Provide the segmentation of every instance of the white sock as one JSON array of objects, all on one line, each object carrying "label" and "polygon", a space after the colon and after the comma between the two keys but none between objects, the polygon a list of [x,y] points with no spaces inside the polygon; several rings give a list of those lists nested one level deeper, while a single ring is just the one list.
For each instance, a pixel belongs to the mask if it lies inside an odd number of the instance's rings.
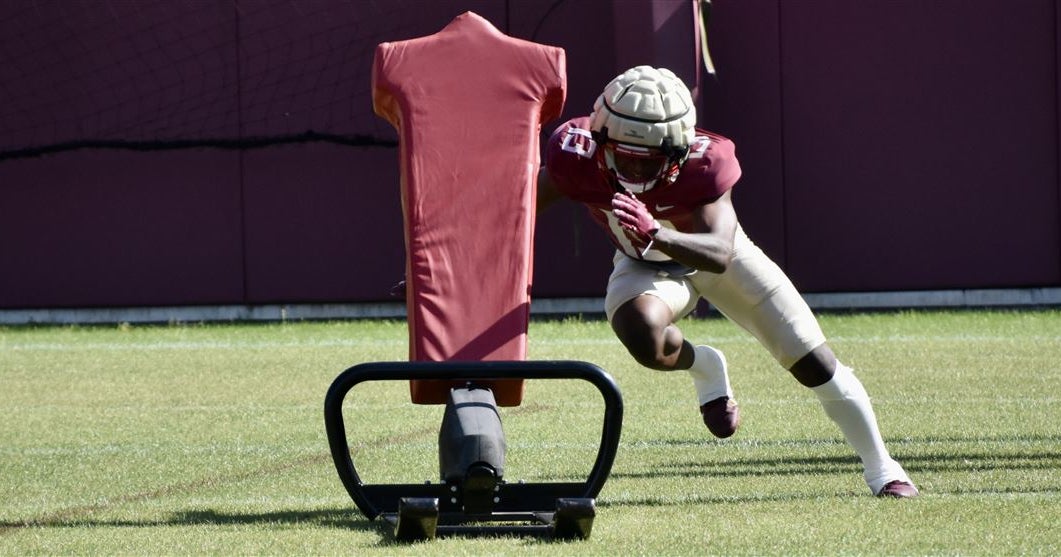
[{"label": "white sock", "polygon": [[901,465],[890,457],[878,428],[874,412],[868,395],[862,384],[849,368],[838,362],[834,377],[828,382],[812,389],[819,399],[828,417],[838,425],[845,438],[861,459],[864,467],[864,479],[874,494],[878,493],[886,483],[896,480],[911,482]]},{"label": "white sock", "polygon": [[700,405],[723,396],[733,397],[733,392],[729,380],[726,359],[722,352],[712,347],[704,345],[695,345],[694,350],[694,361],[688,371],[692,377]]}]

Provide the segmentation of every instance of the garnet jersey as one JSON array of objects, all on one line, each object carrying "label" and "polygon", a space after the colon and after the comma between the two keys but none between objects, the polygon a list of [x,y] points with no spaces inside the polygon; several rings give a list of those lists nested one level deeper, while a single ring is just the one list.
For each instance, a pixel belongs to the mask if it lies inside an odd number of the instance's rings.
[{"label": "garnet jersey", "polygon": [[[615,246],[629,257],[657,261],[669,260],[668,256],[656,250],[648,250],[644,255],[623,232],[611,209],[611,199],[619,186],[598,164],[596,142],[592,139],[589,129],[589,116],[570,120],[557,128],[548,141],[545,160],[546,169],[557,190],[566,197],[586,205],[592,218],[605,229]],[[692,232],[692,212],[702,205],[713,201],[732,188],[741,175],[733,142],[725,137],[698,129],[697,134],[690,146],[690,154],[674,183],[661,182],[648,191],[637,196],[662,226],[685,232]]]}]

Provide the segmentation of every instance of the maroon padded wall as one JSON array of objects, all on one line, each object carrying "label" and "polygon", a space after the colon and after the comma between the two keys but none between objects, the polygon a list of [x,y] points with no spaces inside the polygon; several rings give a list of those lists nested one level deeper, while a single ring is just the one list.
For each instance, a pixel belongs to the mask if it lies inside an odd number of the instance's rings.
[{"label": "maroon padded wall", "polygon": [[800,3],[780,2],[783,140],[788,270],[808,290],[884,290],[1044,286],[1059,283],[1057,67],[1055,3],[1048,0],[1007,3],[1003,10],[992,0],[920,2],[852,2],[835,0]]},{"label": "maroon padded wall", "polygon": [[246,280],[245,299],[251,304],[299,301],[309,303],[378,301],[401,279],[404,268],[397,158],[394,150],[355,148],[333,145],[298,145],[244,153],[245,272]]},{"label": "maroon padded wall", "polygon": [[[718,76],[700,78],[701,125],[733,138],[745,172],[733,195],[744,227],[806,292],[1061,286],[1061,203],[1058,132],[1061,16],[1053,0],[1024,0],[999,6],[987,0],[815,0],[713,0],[709,36]],[[307,143],[238,151],[203,148],[172,151],[76,150],[36,158],[0,161],[0,308],[384,301],[404,270],[395,149]],[[106,48],[124,61],[116,70],[134,73],[149,65],[143,54],[187,28],[188,19],[217,21],[190,39],[209,47],[239,32],[239,48],[219,48],[207,57],[173,60],[166,78],[195,74],[224,92],[204,118],[253,136],[277,125],[292,133],[316,127],[326,115],[316,104],[319,93],[349,94],[349,117],[367,122],[367,133],[395,139],[387,123],[371,115],[369,65],[356,62],[347,45],[354,29],[377,29],[393,41],[435,33],[462,11],[473,10],[512,36],[566,48],[569,97],[561,120],[587,112],[601,87],[621,69],[642,63],[671,67],[686,79],[695,80],[695,53],[690,51],[692,2],[686,0],[549,2],[393,0],[370,9],[348,2],[298,3],[262,0],[267,9],[235,11],[231,4],[116,4],[85,19],[76,15],[87,4],[16,2],[0,5],[0,34],[28,38],[8,44],[49,54],[47,60],[0,67],[0,100],[57,72],[67,74],[93,67]],[[612,249],[579,207],[563,201],[541,217],[536,230],[534,297],[602,296]],[[157,41],[141,44],[123,36],[121,25],[151,16],[158,9]],[[43,113],[13,112],[4,118],[53,121],[65,129],[80,101]],[[305,109],[261,124],[283,94],[306,94]],[[96,128],[136,119],[126,112],[154,107],[126,103],[83,125]],[[172,84],[160,102],[207,93]],[[38,14],[32,34],[21,33],[28,24],[6,13]],[[113,91],[115,100],[136,95],[136,79]],[[277,46],[269,29],[283,29],[298,40]],[[320,80],[322,66],[339,73],[335,82]],[[106,76],[88,74],[78,88]]]},{"label": "maroon padded wall", "polygon": [[242,252],[238,154],[224,151],[201,152],[173,151],[137,156],[115,151],[79,151],[29,160],[11,160],[0,163],[0,307],[79,307],[135,305],[232,303],[242,298]]},{"label": "maroon padded wall", "polygon": [[743,226],[753,240],[782,266],[786,265],[785,236],[785,186],[783,156],[782,88],[780,79],[779,14],[776,0],[745,0],[740,2],[718,1],[713,3],[709,36],[712,56],[717,72],[715,77],[703,77],[703,92],[699,115],[700,125],[732,139],[744,173],[733,193],[733,200]]}]

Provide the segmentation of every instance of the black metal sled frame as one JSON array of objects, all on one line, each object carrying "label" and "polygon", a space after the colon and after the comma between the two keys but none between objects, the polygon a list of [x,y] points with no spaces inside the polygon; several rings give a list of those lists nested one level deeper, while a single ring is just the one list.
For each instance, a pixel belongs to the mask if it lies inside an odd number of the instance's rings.
[{"label": "black metal sled frame", "polygon": [[[359,510],[371,521],[380,516],[395,526],[396,537],[410,539],[425,539],[448,534],[544,535],[567,539],[588,537],[595,511],[595,498],[604,486],[615,458],[621,433],[623,407],[621,394],[613,378],[598,366],[586,362],[556,360],[552,361],[424,362],[380,362],[360,364],[347,369],[334,380],[325,398],[325,423],[332,457],[341,481]],[[497,502],[491,514],[466,514],[453,496],[454,487],[443,483],[387,484],[365,484],[361,481],[350,452],[342,410],[347,393],[358,384],[369,381],[436,380],[474,381],[490,379],[579,379],[588,381],[597,387],[606,402],[600,444],[595,462],[585,482],[503,483],[497,486]]]}]

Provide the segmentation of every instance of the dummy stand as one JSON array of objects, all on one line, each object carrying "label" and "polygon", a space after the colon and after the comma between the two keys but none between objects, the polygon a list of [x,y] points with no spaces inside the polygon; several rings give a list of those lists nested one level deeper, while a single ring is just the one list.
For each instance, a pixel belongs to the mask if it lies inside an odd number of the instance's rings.
[{"label": "dummy stand", "polygon": [[[452,362],[386,362],[361,364],[347,369],[334,380],[325,399],[325,422],[331,452],[340,479],[359,510],[370,520],[381,518],[392,526],[397,540],[414,541],[449,535],[529,535],[559,539],[588,539],[595,515],[595,500],[608,476],[618,448],[623,412],[621,393],[611,376],[593,364],[576,361],[496,361]],[[480,386],[485,379],[582,379],[596,385],[606,404],[597,458],[585,482],[507,483],[504,478],[505,437],[491,389]],[[360,480],[347,439],[342,407],[348,392],[360,382],[425,379],[459,380],[467,386],[451,389],[439,434],[440,483],[394,484],[367,485]]]},{"label": "dummy stand", "polygon": [[[324,407],[330,448],[340,479],[359,509],[368,519],[384,518],[401,540],[428,539],[447,534],[534,534],[569,540],[589,537],[595,513],[595,499],[608,476],[618,444],[622,414],[621,396],[612,378],[592,364],[566,361],[526,361],[533,267],[534,205],[542,123],[560,117],[566,96],[566,56],[563,49],[507,36],[474,12],[464,12],[435,34],[377,45],[372,71],[373,111],[393,125],[400,138],[399,168],[406,255],[406,303],[409,334],[409,362],[367,363],[347,369],[332,383]],[[584,379],[594,384],[605,398],[605,417],[596,461],[586,482],[528,483],[505,480],[505,437],[497,407],[516,406],[522,402],[524,379]],[[412,403],[446,405],[439,435],[439,483],[365,485],[358,476],[343,423],[342,405],[350,389],[363,381],[409,381]]]}]

